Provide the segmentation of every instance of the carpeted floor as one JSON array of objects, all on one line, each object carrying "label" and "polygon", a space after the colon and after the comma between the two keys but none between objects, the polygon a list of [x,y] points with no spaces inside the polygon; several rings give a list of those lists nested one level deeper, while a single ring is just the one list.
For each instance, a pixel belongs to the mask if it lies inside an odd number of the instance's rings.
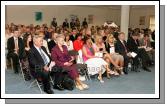
[{"label": "carpeted floor", "polygon": [[[55,94],[154,94],[155,90],[155,67],[153,66],[149,68],[153,71],[151,72],[147,72],[141,69],[141,72],[135,72],[131,71],[128,75],[124,75],[117,77],[115,77],[115,76],[110,79],[104,78],[105,83],[101,83],[96,79],[98,78],[92,78],[92,80],[86,81],[84,82],[88,84],[90,88],[88,90],[80,91],[77,89],[76,88],[72,91],[64,90],[65,91],[60,91],[53,89]],[[9,70],[6,70],[5,81],[5,90],[6,94],[40,94],[40,92],[37,86],[30,88],[29,87],[30,83],[34,80],[24,82],[23,78],[22,78],[21,74],[14,74],[14,73],[11,69],[7,69]]]}]

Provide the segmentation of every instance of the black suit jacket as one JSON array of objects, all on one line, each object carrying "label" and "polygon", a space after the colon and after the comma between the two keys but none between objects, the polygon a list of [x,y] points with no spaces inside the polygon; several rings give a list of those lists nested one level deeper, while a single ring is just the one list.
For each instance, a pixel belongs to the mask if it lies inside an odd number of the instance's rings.
[{"label": "black suit jacket", "polygon": [[130,52],[133,52],[138,53],[138,49],[139,43],[137,39],[137,44],[136,44],[134,39],[130,37],[127,42],[127,45]]},{"label": "black suit jacket", "polygon": [[[9,38],[7,42],[8,55],[9,57],[10,53],[14,53],[15,52],[14,48],[15,50],[15,46],[14,37],[10,37],[12,38]],[[24,44],[22,39],[20,38],[18,38],[18,46],[19,48],[18,55],[21,60],[24,56]]]},{"label": "black suit jacket", "polygon": [[85,26],[89,24],[85,21],[83,21],[82,24],[82,26]]},{"label": "black suit jacket", "polygon": [[70,22],[70,27],[73,28],[76,26],[75,23],[76,22]]},{"label": "black suit jacket", "polygon": [[[44,65],[45,67],[44,62],[40,54],[37,49],[33,46],[29,51],[28,59],[30,68],[31,71],[35,71],[35,68],[42,69],[43,69]],[[50,59],[50,63],[49,61],[48,65],[49,66],[51,62],[51,58],[49,54],[47,53],[46,48],[42,46],[41,48],[47,55]]]},{"label": "black suit jacket", "polygon": [[[111,47],[109,43],[105,42],[105,47],[107,52],[110,53],[110,49]],[[114,46],[115,48],[115,44],[114,42]]]},{"label": "black suit jacket", "polygon": [[56,21],[52,21],[51,24],[53,27],[57,27],[57,22]]},{"label": "black suit jacket", "polygon": [[56,47],[56,44],[54,40],[52,40],[48,42],[48,47],[50,52],[50,54],[52,49],[55,45]]},{"label": "black suit jacket", "polygon": [[67,22],[63,22],[63,29],[65,27],[69,28],[69,23]]},{"label": "black suit jacket", "polygon": [[129,51],[127,47],[126,41],[124,41],[124,44],[124,45],[123,45],[120,40],[117,40],[115,44],[115,52],[116,52],[124,56],[127,54],[125,49],[124,46],[125,45],[125,46],[127,50],[127,53]]},{"label": "black suit jacket", "polygon": [[70,35],[70,39],[73,43],[76,39],[76,34],[75,37],[72,35]]}]

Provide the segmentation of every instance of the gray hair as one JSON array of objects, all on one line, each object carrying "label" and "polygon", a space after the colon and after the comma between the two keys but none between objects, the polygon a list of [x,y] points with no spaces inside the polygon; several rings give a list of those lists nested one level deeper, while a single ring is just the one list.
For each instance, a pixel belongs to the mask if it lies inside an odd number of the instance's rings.
[{"label": "gray hair", "polygon": [[34,41],[39,38],[42,38],[43,40],[43,36],[39,35],[34,35],[33,37],[33,41]]},{"label": "gray hair", "polygon": [[59,39],[59,38],[63,38],[64,39],[65,38],[63,34],[58,34],[56,38],[57,42]]}]

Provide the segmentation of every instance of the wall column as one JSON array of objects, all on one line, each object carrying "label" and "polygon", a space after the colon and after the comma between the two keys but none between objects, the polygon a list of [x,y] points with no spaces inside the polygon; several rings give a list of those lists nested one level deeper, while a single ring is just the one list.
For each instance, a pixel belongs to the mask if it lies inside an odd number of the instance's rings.
[{"label": "wall column", "polygon": [[121,22],[120,31],[125,33],[125,37],[127,41],[128,36],[128,32],[129,22],[129,14],[130,6],[128,5],[122,5],[121,8]]}]

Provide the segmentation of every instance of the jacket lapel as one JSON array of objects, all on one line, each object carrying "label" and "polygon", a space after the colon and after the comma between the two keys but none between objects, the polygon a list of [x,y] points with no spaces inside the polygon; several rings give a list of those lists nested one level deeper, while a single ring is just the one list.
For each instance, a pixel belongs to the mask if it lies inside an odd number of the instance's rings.
[{"label": "jacket lapel", "polygon": [[35,47],[34,46],[32,47],[34,52],[36,55],[37,59],[40,59],[38,60],[44,63],[43,59],[42,59],[41,55]]}]

